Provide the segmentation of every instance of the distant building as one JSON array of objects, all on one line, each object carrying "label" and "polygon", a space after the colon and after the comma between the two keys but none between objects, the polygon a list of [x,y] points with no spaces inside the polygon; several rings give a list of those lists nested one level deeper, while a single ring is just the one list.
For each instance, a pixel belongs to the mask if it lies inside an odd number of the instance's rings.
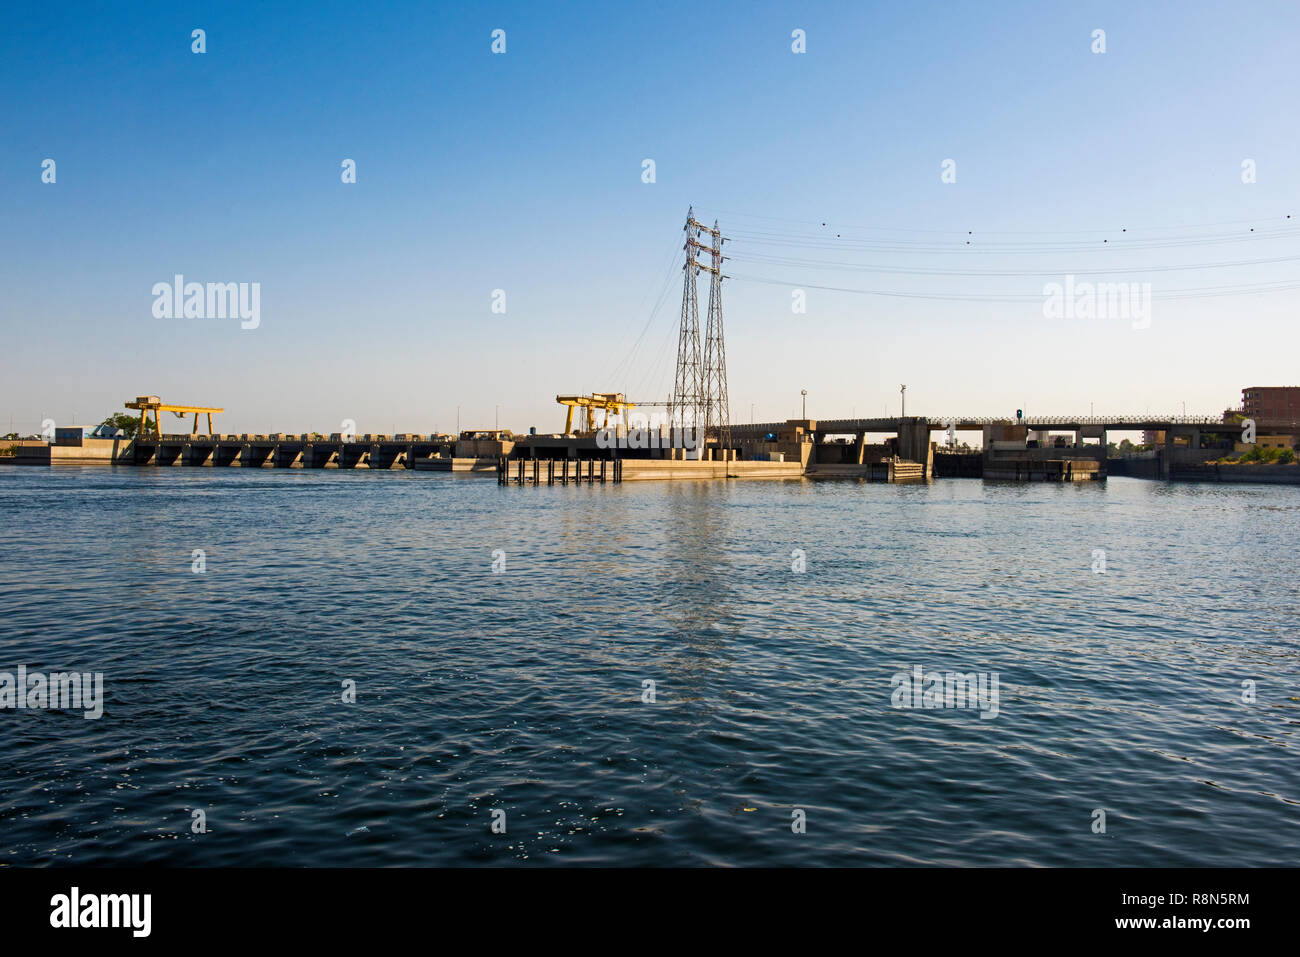
[{"label": "distant building", "polygon": [[[1274,435],[1258,434],[1254,446],[1261,448],[1268,448],[1287,449],[1294,448],[1296,443],[1296,437],[1290,434]],[[1249,450],[1253,445],[1235,441],[1234,452],[1241,453]]]},{"label": "distant building", "polygon": [[1300,386],[1256,387],[1242,389],[1242,412],[1245,417],[1256,420],[1257,426],[1272,425],[1289,427],[1300,425]]},{"label": "distant building", "polygon": [[74,426],[56,427],[54,431],[54,444],[61,446],[78,446],[83,445],[85,439],[110,439],[123,437],[124,433],[119,429],[106,424],[102,424],[95,426]]},{"label": "distant building", "polygon": [[80,445],[83,439],[91,437],[95,426],[64,426],[54,428],[54,444],[59,445]]}]

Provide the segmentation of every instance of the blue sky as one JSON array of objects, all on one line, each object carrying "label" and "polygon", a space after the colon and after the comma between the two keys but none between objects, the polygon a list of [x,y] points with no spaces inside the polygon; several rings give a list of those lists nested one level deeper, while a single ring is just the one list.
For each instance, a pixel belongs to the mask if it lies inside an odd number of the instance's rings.
[{"label": "blue sky", "polygon": [[[1298,276],[1300,217],[1300,71],[1295,68],[1300,12],[1293,3],[733,4],[244,4],[75,5],[9,11],[0,47],[0,284],[0,428],[97,421],[137,393],[227,408],[217,427],[230,431],[333,431],[352,418],[360,431],[427,431],[472,425],[560,428],[556,393],[625,389],[634,400],[663,399],[670,388],[681,280],[672,267],[688,205],[731,236],[724,297],[733,419],[790,417],[806,387],[812,416],[897,412],[900,382],[914,414],[1177,410],[1220,412],[1248,385],[1296,384],[1298,291],[1239,292]],[[1151,328],[1116,319],[1047,320],[1042,286],[1078,270],[1115,267],[1114,280],[1152,282]],[[178,273],[193,281],[261,283],[261,324],[153,317],[151,288]],[[1232,295],[1168,300],[1162,294],[1223,285]],[[191,53],[192,29],[206,30],[207,53]],[[343,159],[356,160],[357,183],[339,181]],[[806,289],[807,312],[792,313],[792,288]],[[57,183],[41,183],[43,159],[57,161]],[[490,312],[493,289],[506,290],[506,314]],[[489,50],[495,28],[506,30],[506,54]],[[792,53],[792,30],[806,31],[807,53]],[[1106,53],[1091,52],[1093,29],[1106,30]],[[943,160],[956,161],[956,183],[940,182]],[[838,292],[816,286],[904,293],[904,297]],[[644,158],[656,161],[656,182],[641,182]],[[1244,159],[1256,162],[1257,182],[1241,182]]]}]

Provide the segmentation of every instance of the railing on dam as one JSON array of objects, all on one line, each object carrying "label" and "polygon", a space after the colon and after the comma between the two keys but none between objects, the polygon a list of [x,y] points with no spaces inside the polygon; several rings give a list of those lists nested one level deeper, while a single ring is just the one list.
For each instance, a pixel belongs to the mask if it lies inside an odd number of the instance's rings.
[{"label": "railing on dam", "polygon": [[[831,419],[812,419],[817,433],[896,432],[906,425],[924,422],[934,431],[952,427],[958,430],[970,430],[991,426],[1024,426],[1036,429],[1052,428],[1069,429],[1081,427],[1099,427],[1117,431],[1134,430],[1164,430],[1172,426],[1231,429],[1240,428],[1235,422],[1224,422],[1222,416],[1150,415],[1074,415],[1028,415],[1019,419],[1010,417],[944,416],[891,417]],[[786,422],[732,424],[730,428],[734,434],[774,433],[802,420]]]},{"label": "railing on dam", "polygon": [[927,421],[934,428],[947,428],[950,423],[955,423],[957,428],[991,425],[1023,425],[1033,428],[1037,427],[1098,426],[1121,430],[1126,427],[1131,429],[1175,425],[1190,425],[1206,427],[1236,427],[1231,423],[1225,423],[1221,416],[1155,416],[1145,414],[1141,415],[1106,415],[1100,416],[1044,415],[1026,416],[1018,420],[1006,417],[965,417],[959,416],[929,417]]}]

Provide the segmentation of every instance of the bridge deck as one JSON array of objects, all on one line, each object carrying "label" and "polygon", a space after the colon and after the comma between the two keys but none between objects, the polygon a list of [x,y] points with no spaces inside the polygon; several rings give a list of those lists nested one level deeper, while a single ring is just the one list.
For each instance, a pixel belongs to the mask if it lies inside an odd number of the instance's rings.
[{"label": "bridge deck", "polygon": [[[955,416],[945,417],[889,417],[833,419],[814,419],[816,431],[822,433],[897,432],[903,425],[926,422],[932,431],[947,430],[950,426],[958,430],[974,430],[989,426],[1011,426],[1022,425],[1034,429],[1074,430],[1085,427],[1103,428],[1109,431],[1167,431],[1176,426],[1198,427],[1203,430],[1218,429],[1226,431],[1240,431],[1241,425],[1234,423],[1224,423],[1221,417],[1199,416],[1155,416],[1141,415],[1085,416],[1054,415],[1050,416],[1030,416],[1018,420],[1010,418]],[[733,435],[776,432],[789,426],[788,422],[752,423],[730,425]]]}]

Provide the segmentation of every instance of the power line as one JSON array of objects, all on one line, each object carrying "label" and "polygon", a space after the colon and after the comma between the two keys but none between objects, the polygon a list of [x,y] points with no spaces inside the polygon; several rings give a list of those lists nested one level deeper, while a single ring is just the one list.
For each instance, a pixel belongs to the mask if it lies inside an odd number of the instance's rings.
[{"label": "power line", "polygon": [[928,253],[954,255],[1085,253],[1107,252],[1118,250],[1164,249],[1300,238],[1300,231],[1291,226],[1265,229],[1257,228],[1249,231],[1174,238],[1141,239],[1122,234],[1111,239],[1068,242],[1020,243],[985,242],[973,233],[966,234],[968,238],[950,243],[891,241],[780,233],[761,231],[736,231],[731,238],[744,245],[769,246],[828,250],[839,249],[886,253]]},{"label": "power line", "polygon": [[668,360],[673,354],[673,343],[678,331],[670,325],[652,364],[647,364],[635,390],[629,390],[624,393],[635,400],[645,396],[657,397],[670,394],[671,382],[665,387],[665,374],[668,370]]},{"label": "power line", "polygon": [[665,276],[654,305],[640,333],[629,350],[606,378],[606,382],[615,382],[624,371],[625,365],[628,373],[635,364],[635,357],[644,338],[665,302],[681,250],[674,244]]},{"label": "power line", "polygon": [[[876,290],[813,284],[738,274],[729,274],[729,279],[798,288],[807,288],[864,295],[894,298],[945,301],[991,302],[1024,302],[1041,301],[1044,294],[1014,294],[1000,295],[915,293],[887,290]],[[1245,284],[1237,286],[1214,286],[1171,290],[1152,297],[1166,300],[1213,298],[1222,296],[1283,291],[1300,288],[1300,280],[1287,280],[1274,283]]]},{"label": "power line", "polygon": [[[1059,230],[1004,230],[982,229],[978,230],[940,229],[878,225],[857,225],[830,221],[804,220],[757,215],[719,209],[718,213],[739,218],[789,224],[853,230],[950,235],[968,235],[972,232],[977,232],[981,235],[1068,235],[1078,233],[1113,233],[1117,227],[1123,232],[1164,232],[1181,230],[1256,225],[1267,222],[1278,216],[1210,223],[1134,227],[1123,224],[1116,226]],[[1285,214],[1280,217],[1284,222],[1293,220],[1292,214]]]},{"label": "power line", "polygon": [[1140,267],[1119,267],[1022,270],[952,270],[842,262],[758,255],[730,256],[734,262],[839,270],[885,273],[903,275],[970,277],[1012,277],[1057,276],[1068,274],[1136,274],[1154,272],[1201,270],[1298,262],[1300,256],[1220,262]]}]

